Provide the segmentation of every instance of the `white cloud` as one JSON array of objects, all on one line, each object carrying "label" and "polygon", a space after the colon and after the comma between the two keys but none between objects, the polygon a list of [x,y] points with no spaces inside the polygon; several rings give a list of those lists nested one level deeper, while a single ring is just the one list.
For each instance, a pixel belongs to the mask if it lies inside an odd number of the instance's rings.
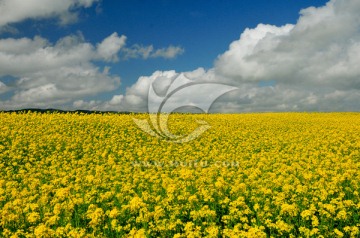
[{"label": "white cloud", "polygon": [[144,76],[140,77],[136,83],[126,90],[125,101],[125,106],[130,107],[128,106],[134,107],[138,110],[147,110],[147,99],[150,85],[154,84],[154,88],[157,93],[163,94],[164,92],[169,86],[169,85],[180,75],[173,70],[171,71],[158,71],[154,72],[151,76]]},{"label": "white cloud", "polygon": [[99,105],[103,102],[99,101],[93,100],[87,102],[83,100],[78,100],[73,102],[73,107],[74,109],[89,110],[98,110],[98,105]]},{"label": "white cloud", "polygon": [[154,58],[161,57],[168,59],[175,58],[175,57],[184,53],[184,49],[178,46],[168,46],[170,47],[159,49],[157,50],[150,55],[150,57]]},{"label": "white cloud", "polygon": [[126,36],[122,35],[124,36],[119,37],[117,33],[113,33],[113,34],[105,39],[99,44],[97,46],[97,52],[104,60],[109,61],[118,61],[118,57],[117,55],[120,50],[125,44],[126,40]]},{"label": "white cloud", "polygon": [[127,109],[122,106],[124,96],[122,95],[114,95],[110,101],[91,100],[90,101],[78,100],[77,100],[73,102],[72,109],[78,110],[79,109],[83,110],[104,111],[123,111]]},{"label": "white cloud", "polygon": [[[69,104],[78,107],[82,106],[86,108],[97,108],[96,105],[105,109],[110,109],[116,107],[122,109],[122,95],[115,96],[108,102],[103,103],[95,100],[90,103],[81,100],[85,97],[95,96],[101,93],[112,91],[118,88],[120,84],[120,78],[115,75],[111,75],[108,65],[101,69],[95,63],[100,61],[107,62],[116,62],[120,53],[126,49],[126,35],[119,36],[116,32],[110,35],[99,43],[94,45],[85,41],[84,37],[80,32],[76,35],[72,35],[59,39],[56,43],[52,43],[41,37],[15,39],[15,38],[0,39],[0,94],[11,91],[14,95],[6,101],[2,101],[0,108],[4,109],[13,108],[36,107],[65,107]],[[11,87],[7,86],[1,79],[6,76],[10,76],[13,78]],[[137,104],[138,100],[133,96],[123,100],[131,104]]]},{"label": "white cloud", "polygon": [[222,74],[231,78],[240,78],[244,81],[251,81],[259,78],[263,78],[267,73],[262,62],[257,62],[256,60],[252,60],[252,56],[264,52],[268,51],[276,47],[281,41],[281,37],[289,34],[289,32],[293,29],[294,25],[286,25],[282,27],[278,27],[269,25],[260,24],[254,29],[246,29],[241,35],[240,40],[231,43],[229,50],[222,55],[220,57],[216,63],[216,69]]},{"label": "white cloud", "polygon": [[[0,78],[6,76],[11,76],[16,79],[12,84],[13,95],[11,99],[1,103],[1,108],[42,107],[51,107],[62,106],[75,100],[79,100],[84,97],[95,95],[99,93],[111,91],[119,87],[120,83],[120,78],[115,75],[111,75],[107,66],[102,70],[93,63],[93,61],[104,60],[111,60],[116,58],[119,48],[111,46],[113,42],[121,42],[124,37],[118,37],[117,34],[112,34],[96,47],[89,43],[85,42],[82,35],[74,35],[65,37],[59,40],[54,44],[41,37],[14,39],[0,39]],[[103,51],[104,47],[108,51]],[[6,85],[2,81],[2,85]]]},{"label": "white cloud", "polygon": [[[173,70],[169,71],[156,71],[150,76],[141,76],[136,83],[127,89],[125,95],[117,95],[107,102],[101,102],[93,108],[99,109],[100,108],[109,108],[110,105],[113,110],[142,111],[149,111],[147,110],[157,111],[160,105],[169,94],[175,90],[180,88],[183,84],[194,83],[201,83],[212,82],[214,71],[206,71],[202,68],[189,72],[178,73]],[[214,93],[213,90],[215,86],[202,84],[195,87],[188,87],[179,93],[175,93],[169,100],[166,106],[169,108],[178,108],[178,106],[204,105],[204,107],[208,104],[209,100]],[[154,92],[160,97],[157,98],[148,105],[149,86],[152,85]],[[114,103],[115,99],[117,103]]]},{"label": "white cloud", "polygon": [[124,52],[124,56],[123,57],[124,59],[137,58],[141,58],[145,59],[149,58],[150,54],[154,49],[154,48],[152,45],[148,46],[141,46],[137,44],[134,45],[128,48],[125,48],[123,52]]},{"label": "white cloud", "polygon": [[49,42],[45,39],[40,37],[15,39],[11,38],[7,39],[0,39],[0,75],[14,75],[27,77],[28,73],[43,72],[58,68],[62,66],[69,66],[69,67],[83,63],[93,59],[99,57],[91,44],[83,41],[83,39],[79,36],[73,35],[61,39],[54,45]]},{"label": "white cloud", "polygon": [[[360,79],[360,69],[357,65],[360,61],[360,17],[358,13],[360,9],[360,2],[355,0],[332,0],[323,7],[317,8],[311,7],[301,11],[301,15],[296,25],[288,25],[281,27],[260,24],[255,29],[247,30],[241,35],[240,39],[231,44],[229,50],[218,58],[215,67],[217,73],[228,78],[233,82],[240,84],[251,83],[255,84],[260,82],[275,81],[277,85],[272,88],[273,93],[264,98],[262,91],[267,90],[271,87],[254,89],[256,93],[249,108],[255,108],[262,105],[269,106],[267,110],[278,110],[280,105],[288,110],[333,110],[360,110],[360,106],[353,102],[359,101]],[[328,97],[334,93],[339,91],[337,104]]]},{"label": "white cloud", "polygon": [[143,46],[136,44],[131,47],[123,49],[124,57],[124,59],[135,58],[141,58],[145,59],[152,58],[160,58],[171,59],[175,58],[179,55],[183,54],[184,53],[184,49],[182,47],[178,46],[170,46],[166,48],[156,49],[156,51],[152,45],[147,46]]},{"label": "white cloud", "polygon": [[357,12],[348,9],[352,8],[356,9],[360,7],[360,2],[352,0],[332,0],[326,6],[319,8],[309,8],[301,11],[301,16],[296,25],[280,27],[265,25],[260,25],[254,29],[245,31],[238,41],[233,42],[227,52],[220,56],[216,63],[216,68],[219,73],[239,81],[254,81],[275,80],[280,84],[296,84],[301,87],[305,86],[310,89],[314,87],[326,87],[343,90],[355,88],[360,89],[359,79],[360,71],[358,64],[360,60],[360,18]]},{"label": "white cloud", "polygon": [[113,106],[120,105],[123,100],[124,96],[122,95],[114,95],[110,101],[109,100],[109,104]]},{"label": "white cloud", "polygon": [[14,23],[20,22],[27,19],[37,19],[54,18],[58,18],[60,24],[66,24],[71,23],[77,20],[78,14],[76,10],[80,8],[87,8],[91,6],[100,0],[25,0],[27,1],[19,0],[2,0],[0,3],[0,28],[9,24]]}]

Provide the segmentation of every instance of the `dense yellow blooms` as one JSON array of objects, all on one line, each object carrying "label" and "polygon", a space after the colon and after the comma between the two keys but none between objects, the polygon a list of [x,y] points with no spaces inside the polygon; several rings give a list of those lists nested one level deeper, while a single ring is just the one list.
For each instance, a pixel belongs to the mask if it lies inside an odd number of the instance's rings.
[{"label": "dense yellow blooms", "polygon": [[359,237],[360,215],[360,113],[271,113],[224,115],[218,114],[170,114],[169,126],[172,133],[181,135],[191,133],[197,126],[196,121],[205,121],[212,127],[198,138],[187,143],[172,143],[148,135],[135,125],[132,118],[147,119],[147,114],[122,115],[110,114],[74,114],[0,113],[0,237],[258,237]]}]

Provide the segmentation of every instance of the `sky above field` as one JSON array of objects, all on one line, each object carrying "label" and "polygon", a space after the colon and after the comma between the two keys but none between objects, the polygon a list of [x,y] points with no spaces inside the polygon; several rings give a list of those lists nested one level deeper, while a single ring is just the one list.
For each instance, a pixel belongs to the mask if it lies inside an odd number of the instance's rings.
[{"label": "sky above field", "polygon": [[217,98],[209,112],[303,111],[360,111],[360,0],[304,0],[298,1],[238,0],[191,0],[122,0],[118,1],[100,0],[0,0],[0,110],[31,108],[44,108],[128,111],[147,111],[149,88],[158,96],[154,101],[159,102],[170,95],[172,89],[189,82],[204,85],[197,87],[184,87],[184,92],[176,94],[168,102],[174,104],[168,108],[179,106],[197,106],[204,109],[222,92],[228,91],[221,85],[229,85],[237,88]]}]

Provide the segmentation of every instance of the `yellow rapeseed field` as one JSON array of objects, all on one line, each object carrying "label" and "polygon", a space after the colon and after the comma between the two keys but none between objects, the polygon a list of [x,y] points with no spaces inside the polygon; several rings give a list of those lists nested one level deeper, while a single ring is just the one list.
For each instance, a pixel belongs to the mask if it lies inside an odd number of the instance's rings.
[{"label": "yellow rapeseed field", "polygon": [[176,134],[188,134],[197,127],[196,119],[206,121],[212,127],[198,138],[187,143],[173,143],[148,135],[137,127],[132,118],[147,119],[147,114],[127,115],[108,114],[10,113],[0,113],[0,237],[241,237],[359,237],[360,215],[360,113],[269,113],[247,114],[171,114],[169,122],[170,130]]}]

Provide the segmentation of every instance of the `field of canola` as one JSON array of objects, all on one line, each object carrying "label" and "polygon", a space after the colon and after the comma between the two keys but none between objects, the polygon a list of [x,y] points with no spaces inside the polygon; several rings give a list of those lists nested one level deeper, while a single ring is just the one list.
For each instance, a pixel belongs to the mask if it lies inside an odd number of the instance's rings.
[{"label": "field of canola", "polygon": [[185,114],[170,115],[169,126],[173,133],[186,134],[197,128],[196,119],[207,121],[211,128],[195,140],[183,144],[171,143],[149,135],[135,126],[132,117],[147,119],[147,114],[131,115],[99,114],[74,114],[0,113],[0,237],[258,237],[360,237],[360,113],[282,113],[189,115]]}]

